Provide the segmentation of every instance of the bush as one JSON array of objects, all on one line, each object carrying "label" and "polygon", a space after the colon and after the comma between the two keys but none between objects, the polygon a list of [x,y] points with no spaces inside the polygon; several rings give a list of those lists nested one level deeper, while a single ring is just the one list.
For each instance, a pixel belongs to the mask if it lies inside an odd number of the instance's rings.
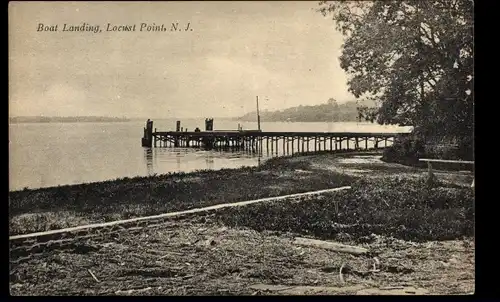
[{"label": "bush", "polygon": [[[419,158],[447,159],[448,160],[473,160],[473,141],[469,138],[464,138],[456,144],[447,144],[436,141],[427,140],[422,137],[415,134],[412,134],[407,136],[399,137],[392,146],[384,149],[382,159],[384,161],[419,167],[427,167],[426,163],[419,162]],[[433,163],[433,167],[438,169],[453,170],[468,170],[472,167],[469,165],[446,164],[440,163]]]}]

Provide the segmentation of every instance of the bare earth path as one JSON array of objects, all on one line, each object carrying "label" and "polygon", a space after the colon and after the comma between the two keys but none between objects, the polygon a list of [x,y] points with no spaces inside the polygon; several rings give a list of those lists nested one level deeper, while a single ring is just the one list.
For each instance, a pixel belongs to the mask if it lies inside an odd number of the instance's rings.
[{"label": "bare earth path", "polygon": [[[11,294],[16,295],[181,295],[234,294],[461,294],[473,293],[474,288],[474,244],[469,240],[417,244],[377,237],[373,243],[364,246],[374,253],[369,256],[355,256],[314,248],[299,247],[293,244],[293,236],[226,228],[206,221],[202,224],[192,219],[168,222],[161,226],[122,231],[111,237],[76,240],[73,246],[34,255],[11,263]],[[379,260],[379,272],[367,273],[375,263],[374,256]],[[350,269],[344,269],[343,283],[338,273],[342,265]]]},{"label": "bare earth path", "polygon": [[[393,176],[413,178],[421,177],[427,175],[427,169],[406,166],[401,164],[383,162],[379,154],[338,154],[334,155],[296,157],[288,159],[291,161],[306,161],[311,163],[312,167],[316,169],[337,172],[353,176],[362,177],[368,177],[375,178],[383,176]],[[444,171],[434,170],[434,174],[442,181],[446,183],[452,183],[466,186],[470,186],[474,175],[468,171]]]}]

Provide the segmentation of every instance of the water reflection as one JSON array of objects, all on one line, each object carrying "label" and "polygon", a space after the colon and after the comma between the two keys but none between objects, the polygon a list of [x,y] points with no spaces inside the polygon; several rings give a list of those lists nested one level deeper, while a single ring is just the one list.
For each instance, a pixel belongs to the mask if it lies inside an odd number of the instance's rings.
[{"label": "water reflection", "polygon": [[153,152],[152,148],[146,148],[144,151],[144,156],[146,164],[147,170],[147,174],[150,175],[154,174],[153,156]]},{"label": "water reflection", "polygon": [[231,152],[216,150],[206,150],[182,148],[144,148],[144,160],[146,164],[147,175],[160,174],[171,172],[189,172],[206,169],[215,170],[223,168],[237,168],[243,166],[260,166],[261,162],[264,158],[260,152],[249,152],[245,151]]},{"label": "water reflection", "polygon": [[214,159],[212,155],[211,154],[207,154],[205,157],[206,167],[208,169],[214,169]]},{"label": "water reflection", "polygon": [[182,170],[181,169],[181,158],[182,156],[180,152],[177,152],[176,155],[176,160],[177,166],[176,166],[178,171]]}]

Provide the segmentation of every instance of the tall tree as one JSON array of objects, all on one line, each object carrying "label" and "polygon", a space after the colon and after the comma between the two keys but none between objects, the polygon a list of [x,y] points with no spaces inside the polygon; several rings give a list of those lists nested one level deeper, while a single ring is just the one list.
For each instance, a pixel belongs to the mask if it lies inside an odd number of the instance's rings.
[{"label": "tall tree", "polygon": [[422,134],[472,138],[473,118],[473,0],[438,0],[432,1],[413,0],[409,1],[348,1],[320,2],[319,11],[325,15],[332,15],[338,29],[345,37],[340,59],[341,67],[351,76],[348,82],[349,90],[358,98],[366,98],[376,100],[379,105],[375,108],[363,108],[363,112],[368,119],[376,118],[379,123],[386,124],[413,125]]}]

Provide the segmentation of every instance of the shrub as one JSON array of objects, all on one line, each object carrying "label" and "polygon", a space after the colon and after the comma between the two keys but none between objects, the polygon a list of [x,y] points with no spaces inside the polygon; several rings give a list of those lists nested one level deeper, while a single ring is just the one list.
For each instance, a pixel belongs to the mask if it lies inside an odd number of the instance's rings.
[{"label": "shrub", "polygon": [[[473,142],[471,138],[464,138],[460,140],[456,144],[448,143],[438,140],[427,140],[416,134],[412,134],[403,137],[399,137],[392,146],[384,149],[382,159],[384,161],[420,167],[427,167],[426,163],[419,162],[419,158],[429,158],[455,160],[473,160]],[[433,167],[440,169],[453,170],[467,170],[472,167],[469,165],[464,165],[437,163],[433,163]]]}]

